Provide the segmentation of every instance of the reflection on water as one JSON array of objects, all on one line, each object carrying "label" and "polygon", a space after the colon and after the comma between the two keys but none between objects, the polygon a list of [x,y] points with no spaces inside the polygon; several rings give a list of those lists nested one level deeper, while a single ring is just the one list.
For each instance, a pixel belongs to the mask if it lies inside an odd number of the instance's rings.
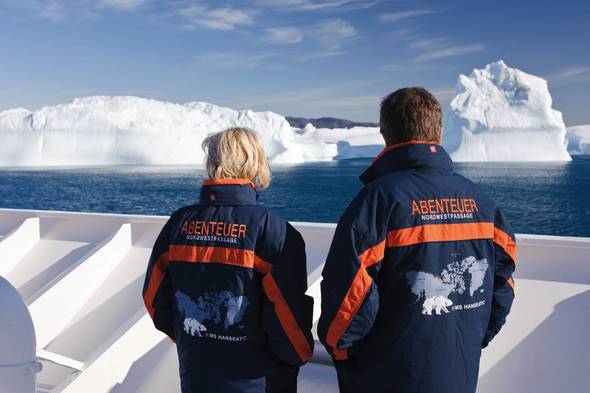
[{"label": "reflection on water", "polygon": [[[200,182],[205,175],[202,169],[187,167],[118,167],[42,170],[0,170],[0,207],[36,209],[168,215],[178,207],[197,202]],[[570,163],[495,164],[489,163],[456,164],[457,171],[482,186],[503,209],[517,232],[578,236],[590,236],[590,156],[577,157]],[[357,176],[370,164],[370,160],[360,159],[336,162],[274,167],[272,187],[261,192],[260,202],[271,207],[290,220],[324,222],[336,222],[350,200],[362,186]]]}]

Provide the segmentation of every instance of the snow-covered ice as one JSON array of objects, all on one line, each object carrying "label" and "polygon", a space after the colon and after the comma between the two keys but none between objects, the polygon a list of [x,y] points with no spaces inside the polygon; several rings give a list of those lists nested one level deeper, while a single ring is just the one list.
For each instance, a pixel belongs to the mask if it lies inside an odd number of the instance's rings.
[{"label": "snow-covered ice", "polygon": [[573,126],[567,128],[567,132],[568,148],[569,153],[573,155],[590,155],[590,123],[585,125]]},{"label": "snow-covered ice", "polygon": [[502,60],[491,64],[482,69],[476,69],[468,76],[460,75],[457,84],[457,95],[452,101],[445,117],[443,143],[455,161],[567,161],[572,160],[566,149],[565,137],[566,131],[561,112],[552,109],[552,100],[547,83],[544,79],[507,66]]},{"label": "snow-covered ice", "polygon": [[378,128],[374,127],[367,127],[339,128],[330,129],[324,128],[316,128],[312,125],[308,124],[299,132],[296,138],[297,142],[305,146],[320,145],[326,146],[325,151],[327,154],[323,160],[365,158],[375,157],[385,147]]},{"label": "snow-covered ice", "polygon": [[238,111],[201,102],[195,102],[182,105],[135,97],[120,97],[97,96],[76,99],[66,104],[46,107],[34,112],[23,109],[10,110],[0,113],[0,165],[9,166],[93,165],[116,164],[201,164],[203,159],[201,142],[211,132],[218,131],[231,126],[245,126],[257,130],[263,139],[271,159],[277,162],[300,162],[324,158],[323,146],[312,146],[304,148],[295,140],[299,138],[283,116],[270,112]]}]

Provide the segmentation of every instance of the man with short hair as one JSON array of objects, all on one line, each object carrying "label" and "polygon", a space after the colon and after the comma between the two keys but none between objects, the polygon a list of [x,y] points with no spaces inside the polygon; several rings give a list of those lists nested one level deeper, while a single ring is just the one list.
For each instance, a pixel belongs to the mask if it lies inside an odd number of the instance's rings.
[{"label": "man with short hair", "polygon": [[453,171],[451,159],[441,146],[442,114],[440,105],[433,95],[422,87],[400,89],[386,97],[381,103],[380,126],[386,146],[360,178],[366,185],[353,200],[339,222],[323,272],[321,315],[318,328],[320,339],[334,359],[341,392],[410,392],[473,393],[476,389],[481,351],[500,330],[510,310],[514,296],[513,272],[515,267],[516,249],[514,234],[500,210],[476,185]]}]

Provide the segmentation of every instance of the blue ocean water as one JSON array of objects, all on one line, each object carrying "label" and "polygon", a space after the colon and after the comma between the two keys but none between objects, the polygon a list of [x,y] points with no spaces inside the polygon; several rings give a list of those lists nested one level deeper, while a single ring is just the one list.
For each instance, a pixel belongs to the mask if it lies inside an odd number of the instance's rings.
[{"label": "blue ocean water", "polygon": [[[147,167],[118,166],[92,168],[28,170],[0,169],[0,207],[11,208],[123,213],[157,215],[167,215],[180,207],[198,201],[200,183],[205,176],[204,170],[192,167]],[[524,164],[464,163],[455,165],[457,171],[482,186],[504,211],[516,232],[590,237],[590,156],[578,156],[570,163],[528,163]],[[261,192],[260,203],[270,206],[289,220],[297,221],[336,222],[350,200],[362,186],[357,176],[371,163],[366,159],[273,167],[273,181],[270,188]]]}]

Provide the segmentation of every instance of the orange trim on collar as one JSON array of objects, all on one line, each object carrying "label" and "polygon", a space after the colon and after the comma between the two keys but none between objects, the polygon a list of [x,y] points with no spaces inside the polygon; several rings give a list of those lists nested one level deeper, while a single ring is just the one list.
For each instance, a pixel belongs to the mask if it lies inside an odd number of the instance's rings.
[{"label": "orange trim on collar", "polygon": [[415,140],[411,140],[411,141],[404,142],[392,145],[384,148],[375,158],[372,163],[374,163],[378,160],[386,153],[397,148],[403,147],[409,145],[420,144],[424,144],[439,145],[439,143],[435,142],[419,141]]},{"label": "orange trim on collar", "polygon": [[215,185],[249,185],[253,187],[254,188],[256,188],[256,186],[251,180],[245,179],[204,179],[202,184],[206,186]]}]

